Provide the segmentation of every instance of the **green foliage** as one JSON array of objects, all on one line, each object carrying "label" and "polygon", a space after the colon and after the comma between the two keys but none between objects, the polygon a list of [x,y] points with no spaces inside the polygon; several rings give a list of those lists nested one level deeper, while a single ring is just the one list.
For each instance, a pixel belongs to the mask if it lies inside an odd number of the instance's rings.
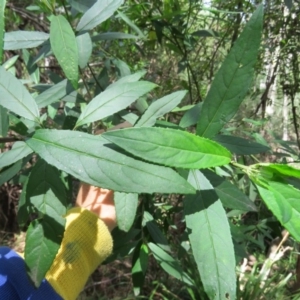
[{"label": "green foliage", "polygon": [[[231,123],[243,100],[248,97],[259,55],[263,26],[263,6],[259,5],[239,36],[239,25],[232,38],[232,46],[223,31],[239,16],[226,1],[217,9],[200,7],[197,1],[169,1],[144,3],[128,1],[86,1],[69,1],[40,1],[31,9],[46,15],[50,34],[30,28],[20,31],[7,31],[0,50],[23,50],[17,55],[11,56],[0,68],[0,145],[7,140],[15,142],[8,151],[0,154],[0,184],[7,182],[22,184],[23,188],[19,204],[18,218],[21,225],[30,222],[26,236],[25,259],[31,279],[38,286],[49,268],[59,248],[64,229],[64,215],[70,205],[71,181],[78,180],[115,191],[114,197],[118,227],[114,232],[115,246],[111,260],[132,254],[132,280],[135,295],[143,294],[143,286],[152,263],[151,256],[165,272],[166,279],[178,280],[183,297],[194,299],[234,299],[240,296],[240,289],[236,287],[236,265],[250,247],[262,247],[262,241],[253,236],[268,237],[266,221],[275,216],[279,223],[299,242],[299,183],[300,173],[298,164],[256,163],[262,156],[255,157],[255,164],[251,165],[254,155],[273,151],[256,131],[240,130]],[[174,78],[163,82],[159,91],[157,76],[152,74],[150,63],[144,57],[156,49],[158,43],[163,55],[176,57],[178,73],[183,78],[178,89]],[[257,215],[259,220],[251,227],[244,223],[248,212]],[[215,27],[207,28],[207,24],[212,23],[222,20],[227,24],[217,31]],[[14,76],[19,70],[19,57],[23,57],[22,80]],[[293,156],[298,157],[289,144],[280,142]],[[201,75],[205,68],[211,73],[206,81]],[[252,120],[251,126],[261,126],[265,122]],[[55,66],[46,71],[50,59],[55,61]],[[253,5],[248,3],[244,10],[252,13]],[[223,53],[229,52],[225,59],[217,51],[221,46]],[[203,60],[197,53],[203,43]],[[170,229],[177,231],[174,235],[168,233]],[[262,199],[270,211],[266,212]],[[0,22],[0,33],[5,26]],[[168,291],[166,299],[174,294]],[[1,1],[0,14],[5,2]],[[184,221],[187,228],[180,229]],[[158,282],[165,289],[164,282]]]}]

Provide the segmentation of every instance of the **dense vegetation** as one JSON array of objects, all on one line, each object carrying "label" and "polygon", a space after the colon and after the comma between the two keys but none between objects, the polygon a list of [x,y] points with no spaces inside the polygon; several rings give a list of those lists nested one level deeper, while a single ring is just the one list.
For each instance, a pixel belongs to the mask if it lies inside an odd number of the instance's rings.
[{"label": "dense vegetation", "polygon": [[[300,286],[300,258],[297,265],[300,236],[300,194],[298,102],[299,76],[298,47],[300,5],[293,1],[230,1],[156,0],[150,1],[94,0],[84,1],[76,0],[10,1],[0,0],[0,140],[1,144],[0,165],[0,214],[7,222],[1,222],[2,232],[9,231],[10,218],[9,207],[17,208],[17,225],[10,228],[26,230],[25,259],[31,279],[38,286],[52,262],[59,247],[64,225],[63,215],[70,206],[79,180],[114,190],[118,227],[114,232],[114,252],[105,266],[106,276],[113,277],[110,267],[117,263],[130,261],[131,271],[130,292],[119,286],[108,296],[102,289],[87,289],[81,297],[160,299],[298,299],[297,290]],[[37,259],[46,249],[50,254],[42,265]],[[20,190],[20,196],[10,197]]]}]

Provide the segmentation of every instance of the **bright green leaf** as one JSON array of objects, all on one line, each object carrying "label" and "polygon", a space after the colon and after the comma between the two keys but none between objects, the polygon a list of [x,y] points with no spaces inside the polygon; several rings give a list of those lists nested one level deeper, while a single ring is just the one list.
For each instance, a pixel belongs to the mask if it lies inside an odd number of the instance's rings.
[{"label": "bright green leaf", "polygon": [[183,168],[191,168],[195,169],[212,167],[227,164],[231,161],[231,154],[222,146],[214,142],[209,140],[184,131],[160,128],[142,127],[140,128],[131,128],[106,132],[102,136],[106,139],[138,157],[142,158],[149,161],[168,166]]},{"label": "bright green leaf", "polygon": [[119,229],[128,232],[134,222],[138,204],[138,194],[132,193],[125,193],[115,192],[114,195],[114,200],[116,211],[117,222]]},{"label": "bright green leaf", "polygon": [[113,15],[113,14],[119,7],[123,2],[123,0],[113,0],[115,1],[107,0],[98,0],[92,7],[85,12],[77,26],[76,30],[79,31],[86,31],[92,29],[106,20]]},{"label": "bright green leaf", "polygon": [[196,170],[190,172],[188,180],[198,191],[196,195],[188,195],[184,200],[184,211],[189,237],[193,252],[205,291],[211,300],[235,299],[236,288],[235,261],[234,250],[229,226],[225,211],[213,188],[209,182],[201,172]]},{"label": "bright green leaf", "polygon": [[3,67],[0,67],[0,105],[1,105],[14,113],[34,122],[38,122],[39,115],[39,111],[35,101],[24,86],[23,86],[21,82],[10,73],[6,71]]},{"label": "bright green leaf", "polygon": [[300,164],[298,163],[292,163],[288,165],[284,164],[278,164],[264,163],[260,163],[255,165],[256,170],[257,168],[262,172],[270,173],[271,176],[289,176],[293,177],[300,178]]},{"label": "bright green leaf", "polygon": [[140,119],[135,126],[136,127],[149,127],[153,126],[158,118],[161,117],[167,113],[168,113],[180,103],[185,96],[187,92],[188,91],[178,91],[171,94],[161,98],[152,103],[141,117]]},{"label": "bright green leaf", "polygon": [[76,127],[95,121],[100,120],[117,112],[125,108],[140,97],[151,90],[157,86],[152,83],[144,81],[139,81],[137,82],[130,82],[115,86],[115,88],[106,90],[99,95],[94,98],[83,110],[77,122]]},{"label": "bright green leaf", "polygon": [[78,67],[78,50],[75,35],[68,21],[61,15],[57,16],[53,16],[51,20],[50,33],[50,41],[52,50],[60,65],[65,73],[66,76],[70,81],[76,90],[77,89],[78,83],[79,74]]},{"label": "bright green leaf", "polygon": [[263,5],[260,5],[254,13],[251,19],[247,24],[217,73],[212,83],[211,87],[203,104],[201,113],[197,127],[197,134],[201,136],[210,138],[215,136],[231,118],[235,115],[251,84],[260,44],[263,19]]},{"label": "bright green leaf", "polygon": [[176,172],[171,169],[142,162],[126,156],[116,151],[100,136],[94,136],[84,133],[65,130],[38,130],[26,143],[48,163],[70,174],[83,181],[93,185],[99,186],[117,191],[133,193],[152,193],[156,192],[167,193],[193,193],[194,189],[180,176]]}]

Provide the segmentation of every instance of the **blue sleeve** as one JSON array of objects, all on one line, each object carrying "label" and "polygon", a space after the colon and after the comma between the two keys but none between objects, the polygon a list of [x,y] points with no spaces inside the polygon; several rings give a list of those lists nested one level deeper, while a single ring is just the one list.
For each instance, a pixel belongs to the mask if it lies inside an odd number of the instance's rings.
[{"label": "blue sleeve", "polygon": [[0,299],[5,300],[63,300],[55,291],[49,283],[44,279],[37,290],[30,281],[27,274],[24,260],[14,251],[7,247],[0,247]]}]

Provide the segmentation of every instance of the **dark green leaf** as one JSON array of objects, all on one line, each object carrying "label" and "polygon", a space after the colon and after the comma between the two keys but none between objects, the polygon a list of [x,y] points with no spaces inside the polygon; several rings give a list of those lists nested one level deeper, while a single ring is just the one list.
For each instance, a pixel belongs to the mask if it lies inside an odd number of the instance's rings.
[{"label": "dark green leaf", "polygon": [[31,31],[14,31],[12,32],[6,32],[4,38],[4,50],[15,50],[27,48],[33,48],[38,46],[45,42],[49,37],[49,34],[43,32]]},{"label": "dark green leaf", "polygon": [[[9,123],[8,120],[8,116],[6,108],[5,108],[0,105],[0,137],[5,137],[7,136]],[[0,144],[0,149],[1,147],[1,142]]]},{"label": "dark green leaf", "polygon": [[213,300],[235,299],[236,288],[235,261],[234,250],[229,226],[225,211],[213,188],[209,182],[200,171],[190,171],[188,181],[198,190],[196,195],[187,196],[184,201],[184,212],[191,245],[204,288],[209,298]]},{"label": "dark green leaf", "polygon": [[191,168],[195,169],[212,167],[227,164],[231,161],[231,154],[225,148],[214,142],[204,138],[199,137],[190,133],[182,131],[170,129],[145,127],[140,128],[131,128],[107,132],[103,134],[103,137],[108,140],[136,156],[152,162],[169,166],[183,168]]},{"label": "dark green leaf", "polygon": [[179,126],[186,128],[193,125],[197,124],[197,123],[199,119],[203,103],[201,102],[199,102],[193,107],[185,113],[180,121]]},{"label": "dark green leaf", "polygon": [[19,160],[11,166],[8,167],[1,170],[0,173],[0,186],[4,184],[4,183],[8,181],[16,175],[21,169],[23,165],[23,161],[21,160]]},{"label": "dark green leaf", "polygon": [[108,32],[104,33],[98,34],[92,37],[92,41],[95,42],[99,41],[100,40],[109,40],[126,39],[138,39],[139,37],[134,35],[120,32]]},{"label": "dark green leaf", "polygon": [[140,81],[136,82],[131,82],[122,84],[115,86],[115,88],[106,90],[99,95],[94,98],[83,110],[77,122],[76,127],[105,118],[125,108],[144,94],[152,90],[156,85],[152,83],[144,81]]},{"label": "dark green leaf", "polygon": [[105,139],[100,136],[94,136],[84,133],[66,130],[37,130],[32,138],[25,142],[45,160],[59,169],[64,171],[87,183],[121,192],[138,193],[142,192],[147,193],[159,192],[166,193],[193,193],[194,189],[181,177],[171,169],[153,165],[132,159],[116,151],[109,145]]},{"label": "dark green leaf", "polygon": [[92,29],[106,20],[113,15],[113,14],[119,7],[123,2],[123,0],[113,0],[115,1],[107,0],[101,0],[103,1],[98,1],[89,9],[85,12],[77,26],[76,30],[79,31],[86,31]]},{"label": "dark green leaf", "polygon": [[25,157],[33,152],[31,148],[27,146],[27,145],[25,142],[19,141],[13,145],[12,149],[1,154],[0,155],[0,168],[10,165]]},{"label": "dark green leaf", "polygon": [[98,0],[69,0],[71,7],[75,9],[80,12],[84,13],[85,12],[94,5],[97,1]]},{"label": "dark green leaf", "polygon": [[5,12],[6,0],[0,0],[0,65],[2,65],[3,60],[3,56],[4,40],[5,22]]},{"label": "dark green leaf", "polygon": [[115,192],[114,195],[114,202],[115,204],[117,221],[119,229],[128,232],[132,225],[134,221],[138,204],[138,194],[130,193],[125,193]]},{"label": "dark green leaf", "polygon": [[164,115],[169,112],[179,104],[185,96],[187,92],[188,91],[178,91],[157,100],[151,104],[142,116],[135,126],[138,127],[149,127],[153,126],[158,118],[163,116]]},{"label": "dark green leaf", "polygon": [[46,107],[46,106],[51,104],[60,100],[64,97],[71,94],[74,90],[74,89],[70,82],[66,79],[62,81],[54,85],[53,85],[45,91],[38,95],[35,100],[39,108]]},{"label": "dark green leaf", "polygon": [[202,172],[205,176],[210,182],[214,188],[222,203],[225,207],[238,210],[245,211],[257,211],[257,209],[253,201],[252,201],[242,192],[235,186],[225,179],[208,170],[203,170]]},{"label": "dark green leaf", "polygon": [[177,261],[167,253],[164,251],[159,247],[153,243],[148,243],[148,246],[152,252],[156,260],[165,271],[172,276],[185,283],[189,285],[193,285],[193,281],[188,275],[188,274],[183,271],[178,261]]},{"label": "dark green leaf", "polygon": [[75,35],[68,21],[61,15],[57,16],[53,16],[51,20],[50,33],[50,41],[52,50],[58,61],[60,65],[64,71],[66,76],[70,81],[75,89],[77,88],[78,84],[79,73],[78,68],[78,50]]},{"label": "dark green leaf", "polygon": [[2,67],[0,67],[0,104],[4,107],[18,115],[35,122],[38,122],[39,115],[39,111],[35,101],[20,81],[16,78],[9,72],[8,72]]},{"label": "dark green leaf", "polygon": [[231,118],[235,115],[251,84],[254,71],[254,67],[257,59],[261,38],[263,15],[263,7],[261,4],[255,12],[231,50],[214,79],[207,96],[203,104],[201,113],[197,127],[197,135],[211,138],[215,136]]},{"label": "dark green leaf", "polygon": [[233,153],[240,155],[247,155],[256,154],[264,152],[270,151],[270,148],[262,144],[255,142],[242,138],[234,136],[224,135],[218,135],[213,138],[213,139],[225,147]]}]

